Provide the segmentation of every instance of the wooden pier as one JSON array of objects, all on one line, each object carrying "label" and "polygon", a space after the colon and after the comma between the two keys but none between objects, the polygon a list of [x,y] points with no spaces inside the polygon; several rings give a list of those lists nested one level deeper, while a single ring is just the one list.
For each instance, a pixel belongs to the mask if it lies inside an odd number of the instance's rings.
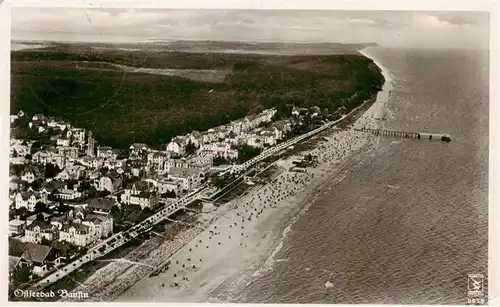
[{"label": "wooden pier", "polygon": [[417,139],[440,140],[446,142],[451,142],[451,137],[445,134],[431,133],[418,132],[396,131],[380,129],[362,128],[360,129],[355,129],[353,130],[371,133],[377,136],[388,136],[400,138]]}]

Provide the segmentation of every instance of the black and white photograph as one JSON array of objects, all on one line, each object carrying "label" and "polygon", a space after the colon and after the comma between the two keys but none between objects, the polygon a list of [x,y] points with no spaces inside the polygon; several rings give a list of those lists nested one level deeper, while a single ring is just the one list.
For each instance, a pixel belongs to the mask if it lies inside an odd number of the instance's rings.
[{"label": "black and white photograph", "polygon": [[490,121],[493,17],[488,9],[453,10],[453,1],[438,10],[356,9],[284,8],[230,8],[108,7],[96,5],[85,7],[17,7],[10,1],[10,83],[1,87],[10,89],[9,113],[1,116],[9,123],[8,186],[4,184],[8,234],[8,301],[12,302],[65,302],[182,303],[489,305],[492,299],[489,271]]}]

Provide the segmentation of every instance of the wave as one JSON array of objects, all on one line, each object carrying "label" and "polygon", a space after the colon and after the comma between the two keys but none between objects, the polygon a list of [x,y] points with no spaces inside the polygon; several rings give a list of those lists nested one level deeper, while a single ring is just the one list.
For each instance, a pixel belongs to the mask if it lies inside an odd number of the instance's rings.
[{"label": "wave", "polygon": [[266,260],[263,266],[252,275],[252,277],[260,277],[264,273],[272,271],[275,263],[278,262],[275,258],[278,253],[280,252],[283,247],[284,243],[288,236],[288,235],[292,229],[293,225],[298,221],[300,217],[306,213],[312,205],[316,199],[315,196],[298,214],[293,217],[289,225],[285,229],[282,234],[280,242],[271,254]]}]

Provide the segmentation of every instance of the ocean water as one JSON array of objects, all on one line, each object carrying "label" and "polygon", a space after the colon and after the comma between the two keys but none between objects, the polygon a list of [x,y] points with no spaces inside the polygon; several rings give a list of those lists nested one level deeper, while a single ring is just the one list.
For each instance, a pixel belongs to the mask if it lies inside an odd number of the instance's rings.
[{"label": "ocean water", "polygon": [[488,212],[488,147],[489,69],[488,54],[474,51],[414,50],[371,48],[368,53],[390,71],[394,85],[387,108],[391,116],[385,124],[388,129],[422,132],[449,133],[453,140],[449,143],[435,141],[380,138],[376,149],[361,153],[349,163],[350,172],[338,184],[332,177],[332,185],[318,195],[307,211],[293,225],[276,257],[287,261],[276,261],[271,270],[255,278],[237,297],[238,302],[267,303],[447,304],[467,304],[468,274],[484,274],[484,292],[487,296]]}]

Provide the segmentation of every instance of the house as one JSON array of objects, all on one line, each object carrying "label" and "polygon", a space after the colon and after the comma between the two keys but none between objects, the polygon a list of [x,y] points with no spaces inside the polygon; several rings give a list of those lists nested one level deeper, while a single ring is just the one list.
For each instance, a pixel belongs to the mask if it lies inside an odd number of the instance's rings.
[{"label": "house", "polygon": [[21,256],[21,259],[19,265],[28,265],[32,267],[32,271],[35,275],[40,276],[44,275],[55,265],[59,265],[61,259],[56,251],[52,248],[48,246],[42,245],[35,243],[27,243],[25,246],[25,250]]},{"label": "house", "polygon": [[94,229],[90,229],[90,226],[81,223],[75,222],[77,223],[71,223],[65,224],[59,232],[60,237],[59,241],[64,241],[74,245],[83,247],[91,244],[96,241],[93,240],[91,231],[94,232]]},{"label": "house", "polygon": [[[30,225],[38,219],[38,215],[36,214],[34,214],[26,218],[26,225],[28,226]],[[48,213],[43,212],[40,216],[41,217],[41,221],[46,222],[47,222],[51,219],[52,215]]]},{"label": "house", "polygon": [[73,217],[73,213],[68,215],[68,222],[63,222],[60,231],[60,241],[64,241],[77,246],[87,246],[101,239],[111,236],[113,232],[113,218],[108,214],[86,214],[79,210]]},{"label": "house", "polygon": [[21,174],[21,180],[26,182],[31,183],[38,179],[43,179],[44,175],[40,168],[33,165],[27,165],[29,166],[25,167]]},{"label": "house", "polygon": [[121,195],[136,195],[143,191],[150,191],[154,190],[154,184],[144,181],[139,181],[137,182],[131,183],[127,184],[127,185],[124,190],[124,194]]},{"label": "house", "polygon": [[94,168],[93,166],[93,162],[94,158],[88,156],[84,156],[84,157],[79,158],[78,157],[77,162],[86,167],[90,168]]},{"label": "house", "polygon": [[51,128],[58,128],[58,121],[54,118],[49,118],[47,122],[47,126]]},{"label": "house", "polygon": [[58,155],[62,156],[67,160],[69,160],[74,161],[78,159],[78,154],[79,150],[78,148],[73,146],[68,146],[70,147],[57,147],[57,151]]},{"label": "house", "polygon": [[85,177],[86,173],[86,167],[82,165],[71,165],[73,166],[66,167],[64,171],[68,174],[69,178],[73,179],[77,179],[81,177]]},{"label": "house", "polygon": [[47,122],[47,126],[51,128],[57,129],[61,131],[65,130],[66,129],[70,129],[71,127],[72,126],[68,123],[60,120],[52,119],[51,119]]},{"label": "house", "polygon": [[25,235],[23,239],[24,242],[41,243],[43,238],[49,241],[53,241],[53,240],[57,239],[58,234],[58,230],[56,226],[51,224],[50,222],[34,220],[31,224],[26,226],[25,231]]},{"label": "house", "polygon": [[18,219],[14,219],[9,221],[9,236],[17,235],[21,235],[24,233],[25,221],[20,220]]},{"label": "house", "polygon": [[48,196],[52,194],[57,192],[57,190],[64,189],[66,188],[66,183],[62,181],[57,180],[53,180],[51,181],[42,183],[42,186],[40,190],[39,189],[40,197],[42,202],[47,202],[48,200]]},{"label": "house", "polygon": [[94,227],[95,231],[95,235],[98,239],[107,238],[113,234],[113,217],[109,214],[87,214],[85,218],[82,221],[83,224],[90,226],[91,224],[95,225]]},{"label": "house", "polygon": [[162,171],[164,167],[165,161],[167,161],[168,160],[170,155],[166,152],[160,151],[153,151],[148,154],[147,158],[147,162],[146,166],[151,170]]},{"label": "house", "polygon": [[266,129],[266,130],[261,131],[260,135],[264,144],[264,145],[273,146],[277,144],[277,139],[275,131],[273,130]]},{"label": "house", "polygon": [[291,131],[292,129],[291,124],[286,120],[279,120],[281,121],[274,122],[271,126],[277,129],[278,131],[278,139],[281,139],[285,137],[287,133]]},{"label": "house", "polygon": [[205,176],[204,172],[198,169],[192,168],[178,168],[174,167],[169,170],[167,179],[173,180],[177,180],[182,182],[182,187],[181,185],[183,191],[189,191],[197,187],[205,180]]},{"label": "house", "polygon": [[148,182],[143,181],[139,181],[134,183],[128,184],[124,191],[124,192],[121,196],[121,202],[126,204],[139,205],[143,208],[148,207],[153,207],[157,202],[154,191],[156,190],[153,184]]},{"label": "house", "polygon": [[202,144],[209,143],[217,141],[217,132],[213,129],[208,129],[210,130],[200,133],[200,141],[201,139],[200,145]]},{"label": "house", "polygon": [[104,165],[104,158],[94,157],[96,158],[92,158],[91,163],[91,167],[97,169],[99,169],[103,167]]},{"label": "house", "polygon": [[158,180],[158,186],[157,184],[158,189],[158,193],[162,194],[173,191],[177,196],[182,191],[183,187],[183,182],[178,180],[175,180],[164,178]]},{"label": "house", "polygon": [[26,170],[21,173],[21,180],[30,183],[34,182],[36,179],[36,175],[35,177],[34,171],[30,170]]},{"label": "house", "polygon": [[263,148],[264,146],[264,142],[262,136],[252,135],[247,138],[247,145],[250,146],[258,148]]},{"label": "house", "polygon": [[42,114],[36,114],[32,117],[32,121],[39,121],[45,123],[47,121],[47,117]]},{"label": "house", "polygon": [[217,139],[219,140],[223,140],[225,139],[227,134],[229,133],[228,129],[224,126],[219,126],[215,128],[215,130],[217,134]]},{"label": "house", "polygon": [[53,149],[55,148],[50,148],[48,149],[39,151],[33,154],[32,158],[33,162],[38,163],[45,165],[49,163],[56,165],[61,169],[64,169],[65,165],[66,158],[64,155],[60,154]]},{"label": "house", "polygon": [[68,221],[62,223],[62,227],[60,229],[60,241],[64,241],[77,246],[87,246],[103,238],[109,237],[113,232],[113,222],[112,217],[108,214],[86,214],[81,210],[75,209],[76,213],[71,212],[68,216]]},{"label": "house", "polygon": [[19,209],[23,207],[32,212],[35,210],[35,206],[37,202],[42,201],[41,194],[37,192],[33,192],[29,191],[31,192],[20,192],[16,194],[15,199],[15,205],[16,209]]},{"label": "house", "polygon": [[[61,230],[64,224],[65,224],[69,221],[68,216],[70,216],[71,213],[72,215],[72,210],[69,211],[71,212],[69,212],[64,215],[51,218],[50,223],[55,226],[58,230]],[[76,207],[79,208],[81,207]]]},{"label": "house", "polygon": [[146,191],[141,191],[139,194],[135,195],[130,195],[128,200],[129,204],[135,205],[139,205],[142,209],[155,207],[158,203],[158,198],[154,192]]},{"label": "house", "polygon": [[61,137],[63,138],[58,138],[56,142],[57,147],[58,146],[65,147],[69,147],[70,145],[70,139],[65,137]]},{"label": "house", "polygon": [[95,199],[91,199],[88,203],[88,208],[94,212],[97,213],[109,213],[111,212],[111,208],[116,205],[118,207],[120,207],[120,205],[117,201],[112,198],[93,198]]},{"label": "house", "polygon": [[194,131],[186,135],[185,139],[186,141],[186,145],[190,142],[197,147],[198,147],[200,146],[200,142],[202,138],[201,137],[201,133],[197,131]]},{"label": "house", "polygon": [[118,156],[115,150],[108,146],[97,146],[97,157],[104,158],[108,158],[112,160],[116,160],[117,156]]},{"label": "house", "polygon": [[75,142],[81,144],[85,144],[85,136],[86,132],[85,129],[81,128],[71,128],[67,131],[66,136],[68,138],[72,138],[73,142]]},{"label": "house", "polygon": [[230,144],[221,142],[216,142],[218,143],[203,144],[201,148],[200,147],[201,151],[208,152],[213,152],[215,156],[220,156],[226,158],[227,158],[228,154],[228,152],[231,148]]},{"label": "house", "polygon": [[68,171],[65,169],[62,171],[54,177],[54,179],[64,181],[69,180],[71,178]]},{"label": "house", "polygon": [[97,182],[97,184],[96,189],[100,191],[108,191],[112,194],[120,189],[121,189],[123,179],[122,178],[118,173],[114,172],[110,172],[105,176],[101,177]]},{"label": "house", "polygon": [[82,195],[82,193],[74,189],[63,189],[55,193],[55,197],[62,200],[75,200],[81,197]]},{"label": "house", "polygon": [[131,158],[138,158],[142,156],[142,154],[145,154],[150,151],[150,149],[148,145],[141,143],[133,143],[129,148],[129,154]]},{"label": "house", "polygon": [[24,141],[15,139],[11,139],[9,150],[10,156],[12,158],[16,156],[20,157],[24,157],[28,154],[31,154],[31,150],[32,144]]},{"label": "house", "polygon": [[183,155],[185,152],[185,147],[187,144],[185,138],[181,137],[175,137],[167,144],[166,151],[169,152],[174,153],[178,155]]},{"label": "house", "polygon": [[238,159],[239,154],[238,150],[234,149],[231,149],[226,152],[226,159],[233,160]]}]

